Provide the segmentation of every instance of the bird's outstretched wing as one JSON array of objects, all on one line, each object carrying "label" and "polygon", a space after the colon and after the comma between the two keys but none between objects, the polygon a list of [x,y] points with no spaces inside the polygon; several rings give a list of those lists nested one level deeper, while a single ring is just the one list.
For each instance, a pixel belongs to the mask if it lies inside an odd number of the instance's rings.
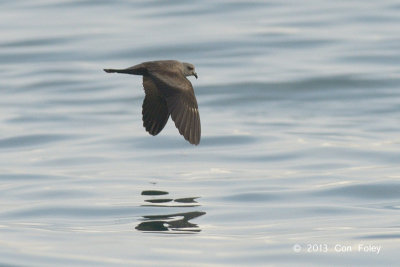
[{"label": "bird's outstretched wing", "polygon": [[179,95],[168,97],[167,100],[168,107],[172,118],[181,135],[192,144],[198,145],[200,141],[201,133],[201,129],[200,118],[198,110],[197,103],[195,98],[189,95],[183,94],[179,94]]},{"label": "bird's outstretched wing", "polygon": [[[170,65],[166,67],[158,65],[152,66],[148,66],[148,75],[152,80],[159,90],[165,97],[169,112],[173,120],[181,135],[192,144],[199,144],[201,136],[201,128],[200,119],[197,102],[191,82],[187,79],[179,69],[179,66],[173,61],[169,62],[163,62]],[[180,64],[182,63],[178,62],[176,63]]]},{"label": "bird's outstretched wing", "polygon": [[167,122],[169,117],[169,112],[167,104],[165,97],[161,95],[156,86],[153,82],[152,79],[146,76],[143,76],[143,85],[145,92],[145,96],[142,107],[142,115],[143,125],[147,131],[152,135],[157,135],[163,129]]}]

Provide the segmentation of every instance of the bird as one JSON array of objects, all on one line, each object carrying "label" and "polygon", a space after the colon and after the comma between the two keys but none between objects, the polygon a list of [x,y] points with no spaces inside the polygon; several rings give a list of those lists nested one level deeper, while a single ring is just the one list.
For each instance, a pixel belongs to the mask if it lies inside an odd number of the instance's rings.
[{"label": "bird", "polygon": [[138,75],[143,75],[143,84],[145,96],[142,106],[142,115],[143,125],[147,132],[154,136],[160,133],[165,126],[170,116],[174,122],[176,127],[181,135],[191,144],[196,145],[200,144],[201,132],[201,128],[200,117],[196,98],[192,84],[186,77],[193,76],[197,79],[198,77],[193,64],[182,62],[175,60],[160,60],[158,61],[150,61],[141,63],[125,69],[103,69],[108,73],[118,73]]}]

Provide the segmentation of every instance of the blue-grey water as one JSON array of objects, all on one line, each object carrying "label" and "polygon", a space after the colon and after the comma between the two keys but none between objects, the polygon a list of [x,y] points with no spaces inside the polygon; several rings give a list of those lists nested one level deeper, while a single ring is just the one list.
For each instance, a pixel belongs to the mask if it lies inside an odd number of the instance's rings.
[{"label": "blue-grey water", "polygon": [[[0,8],[0,266],[310,266],[314,265],[393,266],[398,265],[400,244],[400,6],[397,0],[367,1],[358,0],[346,1],[155,1],[1,0]],[[181,137],[172,122],[156,137],[149,136],[142,126],[141,106],[144,95],[140,76],[106,74],[102,69],[129,67],[145,60],[176,59],[195,64],[200,79],[191,78],[198,100],[202,124],[202,139],[199,146],[192,146]]]}]

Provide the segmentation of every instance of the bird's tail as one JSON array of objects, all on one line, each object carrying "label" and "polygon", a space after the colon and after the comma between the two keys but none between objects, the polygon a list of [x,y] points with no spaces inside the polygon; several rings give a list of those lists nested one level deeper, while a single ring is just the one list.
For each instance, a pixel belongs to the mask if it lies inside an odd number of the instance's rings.
[{"label": "bird's tail", "polygon": [[104,69],[105,72],[110,73],[119,73],[134,74],[131,70],[127,69]]},{"label": "bird's tail", "polygon": [[110,73],[117,73],[121,71],[122,70],[112,69],[104,69],[105,72]]},{"label": "bird's tail", "polygon": [[124,69],[104,69],[105,72],[110,73],[123,73],[128,74],[141,75],[145,75],[147,71],[141,64],[128,68]]}]

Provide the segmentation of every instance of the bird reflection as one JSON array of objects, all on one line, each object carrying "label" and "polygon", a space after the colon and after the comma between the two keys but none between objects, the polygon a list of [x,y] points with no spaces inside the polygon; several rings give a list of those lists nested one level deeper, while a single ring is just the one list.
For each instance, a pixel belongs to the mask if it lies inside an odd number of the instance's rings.
[{"label": "bird reflection", "polygon": [[143,217],[146,221],[140,223],[140,224],[134,228],[141,231],[156,231],[189,232],[200,232],[201,230],[197,224],[191,223],[189,222],[190,220],[201,216],[205,214],[205,212],[193,211],[194,212],[178,213],[174,214],[158,215],[148,215]]},{"label": "bird reflection", "polygon": [[[134,228],[140,231],[150,232],[177,233],[196,233],[201,231],[198,225],[190,222],[190,221],[207,213],[200,211],[190,211],[190,212],[156,215],[146,215],[141,217],[143,221]],[[154,196],[168,195],[168,192],[155,190],[145,190],[140,195],[153,196],[153,198],[145,200],[146,204],[141,205],[143,206],[166,207],[187,207],[187,208],[200,206],[196,200],[199,197],[176,198],[178,199],[168,198],[155,198]]]},{"label": "bird reflection", "polygon": [[[199,197],[191,197],[187,198],[183,198],[173,199],[168,198],[154,199],[149,199],[144,201],[153,204],[144,204],[141,206],[147,206],[166,207],[195,207],[200,206],[197,201],[194,200],[198,198]],[[165,203],[162,205],[158,205],[156,204],[161,204],[159,203]],[[166,203],[170,203],[168,205],[164,204]],[[181,204],[176,204],[176,203],[180,203]]]}]

